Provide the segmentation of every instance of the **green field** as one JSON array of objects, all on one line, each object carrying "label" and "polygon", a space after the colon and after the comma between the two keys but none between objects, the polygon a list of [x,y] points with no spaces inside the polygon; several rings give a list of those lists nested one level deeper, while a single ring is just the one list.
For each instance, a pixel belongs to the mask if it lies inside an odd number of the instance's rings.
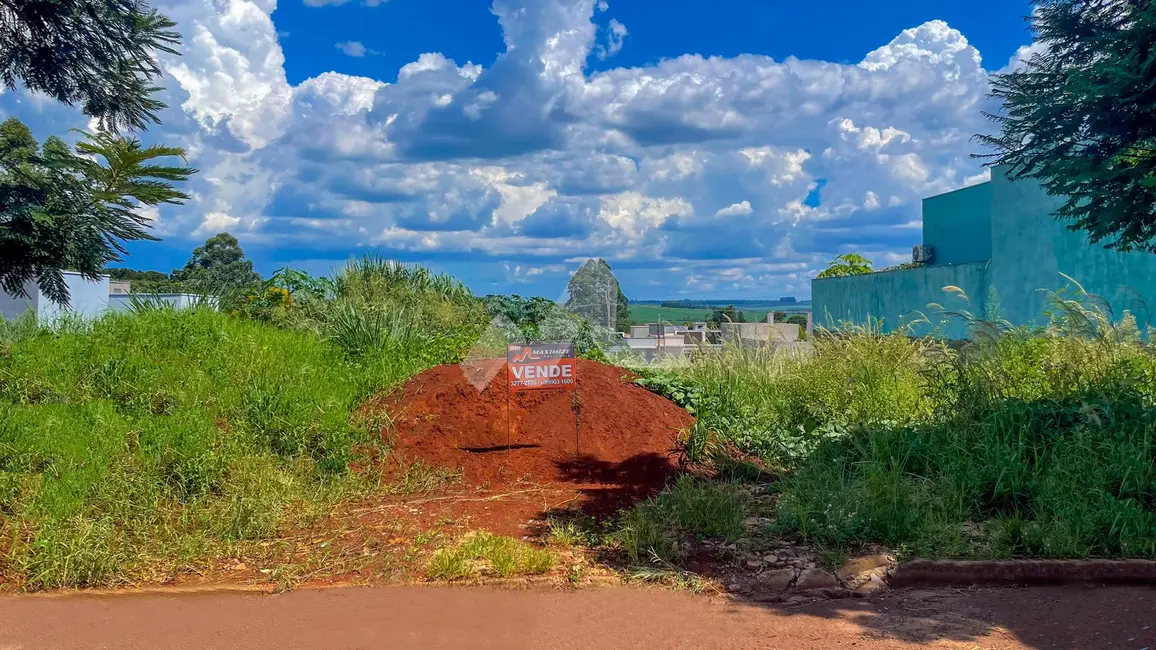
[{"label": "green field", "polygon": [[[630,304],[630,319],[633,324],[644,324],[657,322],[661,320],[676,324],[706,321],[713,310],[705,308],[697,309],[673,308],[666,308],[655,305],[648,305]],[[767,310],[743,310],[746,322],[766,321]]]}]

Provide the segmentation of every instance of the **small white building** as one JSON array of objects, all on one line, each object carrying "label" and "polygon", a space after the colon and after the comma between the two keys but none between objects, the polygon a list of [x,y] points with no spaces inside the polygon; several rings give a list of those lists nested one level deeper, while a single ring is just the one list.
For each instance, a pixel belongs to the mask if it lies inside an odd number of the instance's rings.
[{"label": "small white building", "polygon": [[87,280],[78,273],[66,271],[64,276],[70,298],[70,304],[66,306],[54,302],[44,295],[35,281],[28,282],[24,287],[26,298],[0,291],[0,316],[9,320],[18,318],[31,311],[40,322],[49,322],[58,319],[66,314],[74,314],[87,318],[95,318],[105,312],[109,305],[109,276],[101,276],[95,281]]},{"label": "small white building", "polygon": [[40,289],[35,280],[25,285],[26,298],[0,291],[0,317],[9,320],[17,319],[29,312],[34,314],[38,322],[49,323],[57,320],[64,316],[77,316],[88,319],[99,317],[109,311],[127,311],[131,309],[135,301],[157,306],[169,305],[176,309],[183,309],[204,305],[217,306],[219,300],[214,296],[207,297],[190,294],[167,293],[163,294],[135,294],[113,291],[108,276],[99,276],[95,281],[86,279],[78,273],[65,271],[64,275],[69,295],[69,306],[53,303]]}]

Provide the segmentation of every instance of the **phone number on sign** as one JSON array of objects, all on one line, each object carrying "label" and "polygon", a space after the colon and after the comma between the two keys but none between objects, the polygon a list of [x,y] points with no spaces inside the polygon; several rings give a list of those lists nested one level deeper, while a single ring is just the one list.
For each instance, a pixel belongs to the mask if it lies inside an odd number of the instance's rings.
[{"label": "phone number on sign", "polygon": [[510,385],[516,387],[532,387],[541,386],[564,385],[569,385],[574,383],[574,379],[569,378],[567,379],[554,379],[532,380],[515,380],[510,382]]}]

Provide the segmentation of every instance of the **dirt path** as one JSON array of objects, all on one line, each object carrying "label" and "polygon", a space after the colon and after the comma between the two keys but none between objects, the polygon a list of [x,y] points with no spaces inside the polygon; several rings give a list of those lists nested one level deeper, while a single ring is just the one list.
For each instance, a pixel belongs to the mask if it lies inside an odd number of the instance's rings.
[{"label": "dirt path", "polygon": [[301,591],[274,596],[229,594],[110,596],[21,596],[0,598],[0,650],[67,648],[261,649],[492,648],[562,649],[679,648],[776,648],[782,650],[936,648],[1085,648],[1156,649],[1156,590],[1139,588],[1048,588],[962,591],[897,591],[875,601],[830,601],[797,606],[742,604],[720,597],[701,597],[655,589],[607,588],[576,591],[499,591],[490,589],[397,587]]}]

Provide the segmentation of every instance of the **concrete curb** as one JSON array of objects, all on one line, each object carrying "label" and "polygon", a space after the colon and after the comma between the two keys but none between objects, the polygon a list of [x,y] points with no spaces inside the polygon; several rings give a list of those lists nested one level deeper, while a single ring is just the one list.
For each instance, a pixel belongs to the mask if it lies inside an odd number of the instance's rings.
[{"label": "concrete curb", "polygon": [[890,573],[886,581],[891,588],[918,586],[985,585],[1125,584],[1130,585],[1156,585],[1156,561],[1146,560],[1015,560],[993,561],[913,560],[901,564]]},{"label": "concrete curb", "polygon": [[11,592],[0,594],[0,599],[9,598],[64,599],[68,598],[142,596],[170,596],[200,594],[248,594],[267,595],[277,593],[276,586],[267,584],[262,585],[222,583],[218,584],[175,586],[156,585],[150,586],[110,588],[72,589],[25,592]]}]

